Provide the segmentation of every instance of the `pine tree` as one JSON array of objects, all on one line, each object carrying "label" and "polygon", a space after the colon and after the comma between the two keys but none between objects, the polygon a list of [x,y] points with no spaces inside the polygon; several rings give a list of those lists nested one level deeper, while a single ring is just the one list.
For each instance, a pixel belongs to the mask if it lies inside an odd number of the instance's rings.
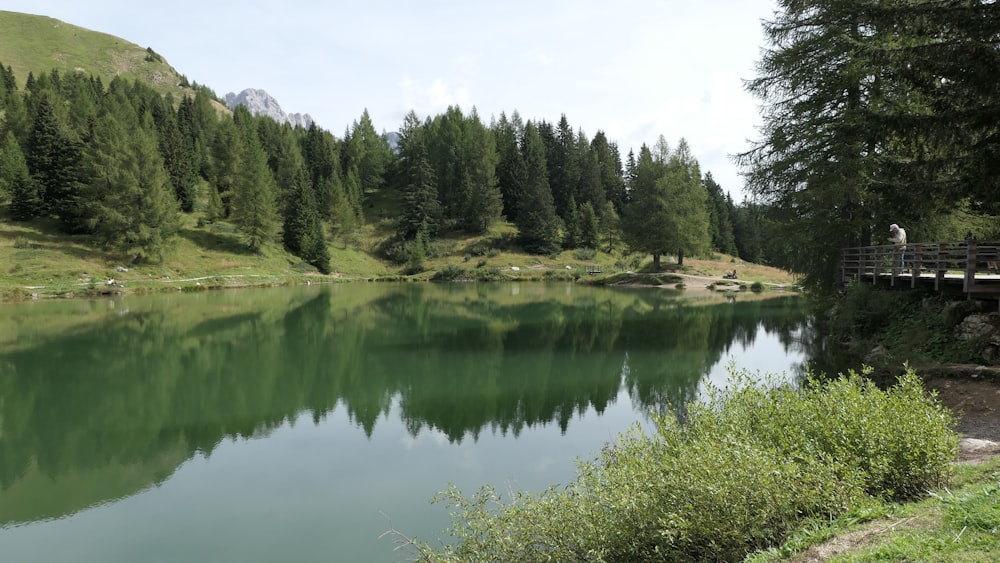
[{"label": "pine tree", "polygon": [[619,238],[619,234],[621,229],[621,223],[620,218],[616,210],[614,202],[608,201],[605,205],[604,211],[601,215],[599,222],[599,227],[602,239],[607,242],[607,252],[611,252]]},{"label": "pine tree", "polygon": [[176,197],[183,212],[188,213],[194,211],[195,197],[195,187],[194,160],[191,153],[191,145],[185,142],[184,137],[178,124],[176,115],[172,107],[166,103],[154,91],[155,101],[151,111],[158,133],[160,151]]},{"label": "pine tree", "polygon": [[676,251],[679,265],[683,265],[684,256],[707,252],[711,247],[711,239],[709,231],[709,215],[707,201],[707,193],[701,182],[700,166],[691,154],[689,146],[685,140],[681,139],[676,150],[671,155],[664,175],[659,181],[663,186],[666,207],[671,211],[668,219],[672,227],[673,239],[672,243]]},{"label": "pine tree", "polygon": [[58,217],[64,229],[69,232],[82,232],[85,228],[80,217],[80,178],[81,152],[79,143],[71,138],[65,131],[52,108],[48,93],[46,93],[41,95],[25,151],[26,162],[33,178],[37,182],[41,204],[40,208],[31,210],[32,216],[52,214]]},{"label": "pine tree", "polygon": [[714,180],[710,172],[705,175],[704,183],[709,199],[709,210],[710,230],[713,247],[719,251],[731,255],[736,254],[736,249],[733,232],[732,213],[727,199],[720,185]]},{"label": "pine tree", "polygon": [[41,206],[37,185],[30,175],[24,155],[12,132],[8,131],[3,144],[0,148],[0,200],[5,196],[10,197],[10,216],[16,220],[28,220],[35,216],[37,211]]},{"label": "pine tree", "polygon": [[498,161],[496,172],[503,203],[503,213],[508,221],[517,222],[520,211],[523,194],[526,172],[526,168],[520,145],[524,127],[516,111],[510,120],[502,112],[498,122],[494,123],[491,128],[497,145]]},{"label": "pine tree", "polygon": [[210,165],[207,170],[209,182],[221,203],[221,213],[220,218],[231,218],[233,211],[233,199],[241,169],[243,169],[241,145],[242,141],[233,120],[222,120],[216,129],[210,145],[211,151]]},{"label": "pine tree", "polygon": [[234,123],[236,124],[239,138],[239,156],[240,168],[236,174],[232,201],[233,219],[242,233],[247,246],[253,252],[262,252],[264,246],[275,241],[279,223],[279,216],[277,202],[277,191],[274,177],[268,165],[267,156],[258,139],[256,129],[253,125],[253,118],[244,106],[238,106],[234,111]]},{"label": "pine tree", "polygon": [[496,169],[498,158],[494,139],[479,118],[474,108],[470,115],[463,123],[463,151],[459,157],[462,162],[463,171],[464,195],[463,210],[460,224],[466,231],[474,233],[485,233],[493,222],[499,218],[502,211],[502,198],[496,175]]},{"label": "pine tree", "polygon": [[580,218],[580,229],[581,233],[580,240],[581,246],[585,248],[596,249],[598,248],[600,234],[600,226],[598,218],[593,206],[590,202],[586,202],[580,206],[579,216]]},{"label": "pine tree", "polygon": [[330,257],[323,231],[319,210],[316,204],[314,191],[303,166],[295,172],[286,196],[287,200],[282,234],[284,246],[288,251],[302,258],[314,266],[322,273],[326,274],[330,273]]},{"label": "pine tree", "polygon": [[398,234],[405,239],[415,239],[421,231],[429,238],[438,230],[442,219],[442,211],[437,194],[437,179],[429,159],[426,144],[426,133],[415,113],[411,111],[404,120],[404,124],[401,130],[400,148],[400,164],[405,183],[402,190],[403,209],[397,227]]},{"label": "pine tree", "polygon": [[559,220],[555,212],[552,196],[548,183],[548,171],[545,159],[545,149],[540,135],[532,122],[528,122],[525,128],[522,150],[526,168],[525,182],[522,203],[522,209],[517,222],[521,244],[529,252],[539,254],[549,254],[559,250]]},{"label": "pine tree", "polygon": [[655,161],[649,148],[644,144],[640,149],[639,157],[634,166],[630,197],[623,220],[623,229],[626,242],[632,249],[653,254],[653,271],[660,271],[660,256],[674,251],[672,225],[669,220],[669,212],[665,191],[667,184],[660,181],[665,173],[664,166]]},{"label": "pine tree", "polygon": [[598,131],[591,143],[592,149],[598,161],[600,181],[604,192],[604,199],[612,203],[617,213],[621,213],[627,200],[622,162],[617,145],[608,142],[607,138],[603,131]]},{"label": "pine tree", "polygon": [[126,254],[136,253],[133,260],[138,262],[151,256],[161,261],[179,228],[178,207],[159,153],[152,119],[147,115],[143,128],[125,128],[110,114],[98,119],[86,154],[88,182],[84,185],[84,216],[90,231],[99,236],[105,245]]},{"label": "pine tree", "polygon": [[582,231],[578,209],[575,197],[571,196],[568,204],[569,208],[563,222],[564,228],[563,247],[567,249],[574,249],[579,247],[581,243]]}]

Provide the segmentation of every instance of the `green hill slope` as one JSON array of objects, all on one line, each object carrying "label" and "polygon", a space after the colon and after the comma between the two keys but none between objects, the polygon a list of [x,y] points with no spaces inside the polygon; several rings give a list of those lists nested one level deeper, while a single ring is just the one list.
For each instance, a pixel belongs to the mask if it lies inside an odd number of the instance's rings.
[{"label": "green hill slope", "polygon": [[61,73],[79,72],[99,77],[106,85],[113,77],[120,76],[130,81],[137,79],[147,83],[163,94],[170,93],[177,97],[186,89],[179,84],[187,81],[157,53],[114,36],[72,25],[53,18],[0,10],[0,29],[4,30],[0,44],[0,64],[13,70],[19,86],[23,87],[30,71],[36,75],[56,69]]}]

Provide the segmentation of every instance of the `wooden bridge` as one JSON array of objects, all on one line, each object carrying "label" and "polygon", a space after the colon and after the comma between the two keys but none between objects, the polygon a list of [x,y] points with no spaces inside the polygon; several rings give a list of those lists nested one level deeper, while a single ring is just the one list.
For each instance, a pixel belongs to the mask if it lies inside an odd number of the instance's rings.
[{"label": "wooden bridge", "polygon": [[841,282],[846,283],[854,281],[904,288],[928,288],[943,292],[964,293],[970,298],[1000,299],[1000,241],[964,241],[956,242],[909,243],[902,250],[892,245],[845,248],[842,252],[841,263]]}]

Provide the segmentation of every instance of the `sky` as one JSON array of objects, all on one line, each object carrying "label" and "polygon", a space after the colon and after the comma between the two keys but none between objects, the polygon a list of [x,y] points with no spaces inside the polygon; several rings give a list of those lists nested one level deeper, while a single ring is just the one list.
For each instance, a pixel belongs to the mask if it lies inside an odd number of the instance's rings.
[{"label": "sky", "polygon": [[43,15],[150,47],[190,81],[209,87],[220,97],[250,88],[267,90],[286,113],[309,113],[318,125],[339,137],[367,110],[378,132],[398,131],[409,110],[423,120],[456,105],[467,115],[474,107],[485,124],[503,113],[556,124],[564,114],[571,127],[591,139],[599,131],[618,144],[623,160],[645,144],[653,148],[661,134],[672,149],[683,138],[700,164],[738,203],[744,200],[743,180],[730,156],[746,150],[759,136],[759,102],[744,90],[743,80],[752,79],[764,43],[761,22],[773,18],[777,0],[420,0],[268,0],[178,0],[151,2],[131,0],[1,0],[0,10]]}]

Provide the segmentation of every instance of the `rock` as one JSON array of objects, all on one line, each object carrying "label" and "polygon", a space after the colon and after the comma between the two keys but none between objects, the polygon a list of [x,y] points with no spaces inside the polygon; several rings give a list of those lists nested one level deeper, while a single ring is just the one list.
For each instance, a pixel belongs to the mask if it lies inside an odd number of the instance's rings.
[{"label": "rock", "polygon": [[864,362],[869,365],[885,365],[890,358],[890,354],[884,346],[880,345],[870,351],[864,358]]},{"label": "rock", "polygon": [[995,362],[1000,354],[1000,313],[981,313],[968,315],[955,328],[954,335],[956,339],[965,340],[970,340],[982,343],[979,352],[982,358],[988,362]]},{"label": "rock", "polygon": [[963,438],[959,440],[959,448],[963,453],[970,454],[985,454],[1000,453],[1000,444],[987,440],[971,438]]},{"label": "rock", "polygon": [[279,123],[288,123],[294,126],[301,126],[307,130],[314,120],[309,114],[286,114],[275,99],[264,90],[260,89],[246,89],[238,94],[228,93],[225,98],[227,106],[232,110],[238,105],[243,105],[254,115],[264,115],[270,117]]}]

